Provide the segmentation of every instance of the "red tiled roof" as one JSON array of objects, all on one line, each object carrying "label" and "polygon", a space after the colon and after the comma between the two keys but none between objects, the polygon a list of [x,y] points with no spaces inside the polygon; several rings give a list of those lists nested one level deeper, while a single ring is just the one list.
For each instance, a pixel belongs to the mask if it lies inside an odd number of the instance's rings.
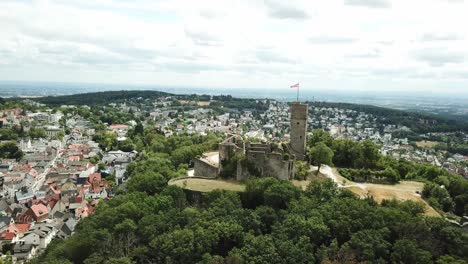
[{"label": "red tiled roof", "polygon": [[44,198],[36,199],[31,200],[31,204],[43,204],[45,201],[44,202],[45,198],[44,196]]},{"label": "red tiled roof", "polygon": [[83,218],[88,216],[89,214],[89,213],[87,206],[85,210],[85,208],[78,208],[76,211],[76,215],[81,217]]},{"label": "red tiled roof", "polygon": [[123,124],[113,124],[108,127],[111,129],[116,129],[123,128],[127,128],[130,126]]},{"label": "red tiled roof", "polygon": [[45,205],[41,203],[42,204],[39,204],[31,206],[31,209],[36,217],[39,217],[48,214],[48,210],[46,206]]},{"label": "red tiled roof", "polygon": [[79,149],[83,147],[83,144],[72,144],[67,148],[72,149]]},{"label": "red tiled roof", "polygon": [[101,182],[101,174],[99,173],[93,173],[89,175],[88,180],[91,183],[95,182],[93,181]]},{"label": "red tiled roof", "polygon": [[91,214],[94,212],[95,208],[91,205],[88,204],[87,207],[88,213]]},{"label": "red tiled roof", "polygon": [[3,240],[9,240],[11,241],[16,235],[17,234],[13,233],[10,232],[5,231],[0,234],[0,239]]},{"label": "red tiled roof", "polygon": [[26,214],[22,214],[22,215],[17,216],[15,220],[15,222],[20,223],[31,223],[33,220],[31,215]]},{"label": "red tiled roof", "polygon": [[10,224],[5,231],[5,232],[9,232],[12,233],[17,234],[19,231],[15,224]]},{"label": "red tiled roof", "polygon": [[23,223],[25,224],[18,223],[20,224],[15,224],[17,229],[18,229],[19,233],[25,233],[29,230],[30,226],[30,224],[28,223]]},{"label": "red tiled roof", "polygon": [[57,200],[53,199],[49,201],[48,204],[49,208],[53,208],[57,202]]}]

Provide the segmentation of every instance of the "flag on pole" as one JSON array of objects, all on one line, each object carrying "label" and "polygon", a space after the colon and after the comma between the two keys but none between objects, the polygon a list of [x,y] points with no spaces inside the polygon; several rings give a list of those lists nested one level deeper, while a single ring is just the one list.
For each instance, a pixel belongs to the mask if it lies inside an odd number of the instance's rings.
[{"label": "flag on pole", "polygon": [[290,86],[290,88],[296,88],[297,90],[297,100],[299,103],[299,83],[297,83],[295,84]]}]

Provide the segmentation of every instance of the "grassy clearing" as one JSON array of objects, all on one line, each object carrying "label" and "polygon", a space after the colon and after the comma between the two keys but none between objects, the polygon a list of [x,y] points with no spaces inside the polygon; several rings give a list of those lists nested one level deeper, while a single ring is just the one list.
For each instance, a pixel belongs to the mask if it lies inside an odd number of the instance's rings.
[{"label": "grassy clearing", "polygon": [[205,106],[209,106],[210,104],[210,102],[208,101],[193,101],[183,100],[179,100],[179,103],[183,105],[190,105]]},{"label": "grassy clearing", "polygon": [[440,214],[425,201],[420,195],[421,194],[424,184],[425,183],[413,181],[400,181],[400,183],[392,185],[383,184],[361,183],[356,183],[348,180],[341,176],[336,169],[333,169],[333,172],[336,176],[339,182],[343,182],[343,187],[348,189],[357,195],[362,198],[372,196],[374,200],[380,203],[384,200],[390,200],[395,199],[401,201],[410,200],[424,204],[426,211],[426,215],[440,217]]},{"label": "grassy clearing", "polygon": [[234,191],[240,192],[245,191],[245,185],[237,181],[232,181],[217,179],[211,179],[189,178],[183,178],[185,179],[175,180],[170,183],[170,184],[174,185],[190,190],[204,192],[209,192],[218,189]]},{"label": "grassy clearing", "polygon": [[416,142],[416,145],[421,148],[425,148],[428,149],[433,148],[439,143],[435,141],[430,141],[422,140],[424,141],[420,141]]},{"label": "grassy clearing", "polygon": [[351,190],[354,193],[358,195],[362,198],[370,196],[379,203],[383,200],[390,200],[395,199],[401,201],[409,200],[422,203],[425,205],[426,215],[431,216],[440,216],[438,212],[434,209],[423,199],[421,197],[416,191],[421,192],[423,184],[418,182],[405,181],[395,185],[364,184],[367,188],[363,189],[357,186],[352,186],[347,189]]}]

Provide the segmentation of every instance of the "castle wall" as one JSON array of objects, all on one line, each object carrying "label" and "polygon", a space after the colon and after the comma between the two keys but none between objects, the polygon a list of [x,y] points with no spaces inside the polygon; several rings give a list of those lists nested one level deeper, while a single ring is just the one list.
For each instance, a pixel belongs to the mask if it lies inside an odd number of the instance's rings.
[{"label": "castle wall", "polygon": [[[222,161],[232,159],[237,152],[245,153],[245,160],[238,161],[236,171],[236,180],[244,180],[253,176],[262,177],[272,177],[285,180],[292,179],[294,172],[294,156],[285,160],[284,159],[283,149],[278,147],[276,144],[266,143],[258,143],[246,142],[244,143],[240,137],[232,136],[219,144],[219,169],[217,174],[223,170],[222,165]],[[209,170],[207,175],[201,175],[200,170],[196,171],[197,175],[203,176],[214,175],[210,168],[204,170]],[[195,164],[196,168],[207,165]],[[304,138],[304,149],[305,147],[305,136]],[[306,118],[307,114],[302,116]],[[305,109],[307,110],[307,105]]]},{"label": "castle wall", "polygon": [[194,176],[205,177],[212,178],[216,178],[218,175],[218,166],[213,165],[208,163],[204,161],[199,159],[195,159],[194,162]]},{"label": "castle wall", "polygon": [[261,143],[248,143],[250,142],[246,143],[246,149],[251,149],[251,150],[255,149],[259,149],[263,150],[267,152],[271,152],[271,144]]},{"label": "castle wall", "polygon": [[263,174],[265,163],[265,152],[261,151],[248,151],[247,155],[247,159],[250,164],[252,164],[254,168],[258,171],[259,175],[260,176],[264,175]]},{"label": "castle wall", "polygon": [[247,168],[242,166],[241,162],[239,161],[238,160],[237,167],[236,176],[236,180],[241,181],[249,178],[250,177],[250,173],[249,173]]},{"label": "castle wall", "polygon": [[222,161],[228,160],[232,158],[233,158],[236,153],[244,152],[244,143],[241,138],[239,138],[236,136],[231,136],[224,141],[222,142],[218,145],[219,153],[219,167],[218,172],[222,172]]},{"label": "castle wall", "polygon": [[288,179],[292,178],[294,171],[294,161],[292,160],[283,160],[283,155],[279,153],[270,153],[269,157],[265,163],[264,177],[273,177],[284,180],[288,180]]}]

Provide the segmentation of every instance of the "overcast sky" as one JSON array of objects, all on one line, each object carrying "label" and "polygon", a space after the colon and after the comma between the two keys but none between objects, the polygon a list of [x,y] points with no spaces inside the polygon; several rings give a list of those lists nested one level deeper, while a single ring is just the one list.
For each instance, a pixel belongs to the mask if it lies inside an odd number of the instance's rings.
[{"label": "overcast sky", "polygon": [[198,0],[170,1],[146,0],[0,0],[0,80],[147,84],[196,87],[287,89],[292,84],[300,82],[303,89],[423,91],[427,92],[468,93],[468,3],[461,0],[310,0],[301,1],[285,0],[257,0],[209,1]]}]

